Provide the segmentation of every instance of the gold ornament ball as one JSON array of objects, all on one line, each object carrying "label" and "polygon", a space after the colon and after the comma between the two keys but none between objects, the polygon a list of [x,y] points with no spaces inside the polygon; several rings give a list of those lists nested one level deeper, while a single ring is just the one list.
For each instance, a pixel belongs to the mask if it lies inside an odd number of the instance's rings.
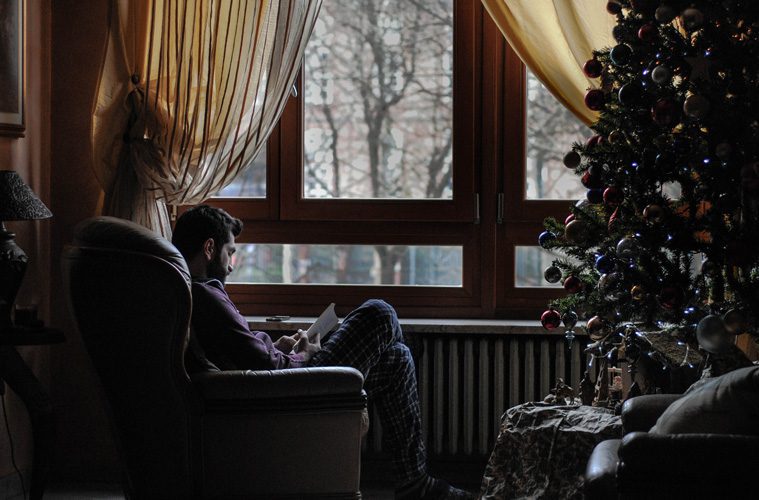
[{"label": "gold ornament ball", "polygon": [[625,140],[625,136],[623,132],[621,130],[615,129],[610,133],[608,137],[608,141],[612,144],[620,144]]},{"label": "gold ornament ball", "polygon": [[703,13],[699,10],[695,8],[688,8],[683,11],[681,19],[684,27],[689,31],[693,31],[699,29],[702,25],[704,21],[704,17]]},{"label": "gold ornament ball", "polygon": [[643,215],[646,220],[653,223],[660,221],[663,215],[663,210],[661,206],[656,204],[652,204],[645,207],[643,211]]},{"label": "gold ornament ball", "polygon": [[642,301],[645,297],[645,291],[643,287],[639,285],[634,285],[636,286],[633,286],[630,293],[631,293],[631,298],[636,301]]},{"label": "gold ornament ball", "polygon": [[605,325],[603,319],[598,316],[594,316],[589,319],[586,325],[587,332],[591,339],[591,340],[596,341],[600,340],[606,336],[605,329]]},{"label": "gold ornament ball", "polygon": [[576,219],[569,222],[565,227],[565,237],[570,243],[579,244],[586,238],[587,234],[587,227],[585,223]]},{"label": "gold ornament ball", "polygon": [[693,94],[686,98],[683,105],[683,110],[686,115],[692,118],[699,120],[704,119],[708,114],[710,107],[709,101],[701,95]]}]

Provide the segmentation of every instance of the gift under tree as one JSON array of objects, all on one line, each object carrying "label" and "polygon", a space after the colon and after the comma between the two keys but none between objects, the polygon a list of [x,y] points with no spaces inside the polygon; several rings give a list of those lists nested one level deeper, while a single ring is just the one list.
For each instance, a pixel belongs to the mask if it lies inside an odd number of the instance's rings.
[{"label": "gift under tree", "polygon": [[597,356],[614,357],[623,354],[633,365],[640,356],[661,356],[648,340],[650,331],[693,348],[690,360],[686,355],[675,362],[708,365],[735,348],[736,335],[757,338],[759,317],[759,3],[754,0],[616,0],[607,3],[607,10],[618,19],[613,34],[617,45],[594,52],[582,70],[599,84],[585,94],[585,104],[600,115],[592,127],[595,134],[584,144],[576,144],[563,160],[566,167],[574,170],[587,190],[587,198],[572,207],[565,221],[547,219],[539,244],[562,255],[544,272],[547,282],[562,282],[568,296],[554,301],[540,319],[547,329],[560,328],[562,320],[570,342],[578,319],[585,320]]}]

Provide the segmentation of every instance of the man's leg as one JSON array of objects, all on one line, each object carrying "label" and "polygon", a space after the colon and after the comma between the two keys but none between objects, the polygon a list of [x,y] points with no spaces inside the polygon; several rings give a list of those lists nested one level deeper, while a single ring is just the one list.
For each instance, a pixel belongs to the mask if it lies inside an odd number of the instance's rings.
[{"label": "man's leg", "polygon": [[421,418],[413,359],[407,346],[403,345],[403,335],[394,308],[380,300],[370,300],[349,314],[343,321],[339,329],[332,334],[311,360],[310,366],[352,366],[362,372],[365,378],[365,389],[377,408],[384,432],[384,439],[393,453],[397,485],[404,485],[419,479],[425,475],[426,465],[426,453],[422,437]]}]

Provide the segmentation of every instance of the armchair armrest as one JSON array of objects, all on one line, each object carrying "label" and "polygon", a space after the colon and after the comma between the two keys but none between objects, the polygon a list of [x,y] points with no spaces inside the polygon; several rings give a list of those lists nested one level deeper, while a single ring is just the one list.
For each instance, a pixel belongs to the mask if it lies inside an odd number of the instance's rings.
[{"label": "armchair armrest", "polygon": [[304,496],[324,498],[353,498],[359,489],[361,441],[366,404],[362,373],[350,367],[320,367],[261,371],[244,370],[200,373],[192,376],[193,385],[203,401],[197,419],[201,438],[198,445],[204,449],[203,482],[207,487],[202,498],[300,498]]},{"label": "armchair armrest", "polygon": [[625,433],[634,432],[644,432],[649,430],[656,422],[659,417],[671,403],[683,396],[680,394],[653,394],[639,396],[628,399],[623,405],[621,414],[623,426]]},{"label": "armchair armrest", "polygon": [[259,371],[243,370],[199,373],[192,376],[192,381],[205,403],[207,408],[227,410],[233,408],[250,410],[263,409],[270,411],[274,409],[316,409],[320,408],[363,409],[366,403],[366,396],[362,389],[363,385],[363,376],[358,370],[348,367],[317,367]]},{"label": "armchair armrest", "polygon": [[671,434],[665,435],[640,432],[634,432],[625,436],[619,449],[620,467],[621,475],[645,476],[650,479],[654,477],[687,478],[697,482],[728,477],[734,478],[743,475],[753,481],[756,469],[756,451],[759,447],[759,436],[720,434]]}]

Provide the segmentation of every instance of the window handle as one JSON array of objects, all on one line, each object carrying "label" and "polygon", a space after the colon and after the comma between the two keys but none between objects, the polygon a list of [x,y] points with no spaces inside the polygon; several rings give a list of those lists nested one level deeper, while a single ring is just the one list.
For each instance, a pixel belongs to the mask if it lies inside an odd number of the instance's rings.
[{"label": "window handle", "polygon": [[293,84],[290,91],[291,95],[293,98],[297,98],[298,96],[298,92],[296,84]]},{"label": "window handle", "polygon": [[503,224],[504,216],[504,193],[497,193],[497,213],[496,224]]},{"label": "window handle", "polygon": [[475,193],[474,203],[475,203],[474,209],[475,215],[474,220],[474,224],[479,224],[480,222],[480,197],[479,193]]}]

